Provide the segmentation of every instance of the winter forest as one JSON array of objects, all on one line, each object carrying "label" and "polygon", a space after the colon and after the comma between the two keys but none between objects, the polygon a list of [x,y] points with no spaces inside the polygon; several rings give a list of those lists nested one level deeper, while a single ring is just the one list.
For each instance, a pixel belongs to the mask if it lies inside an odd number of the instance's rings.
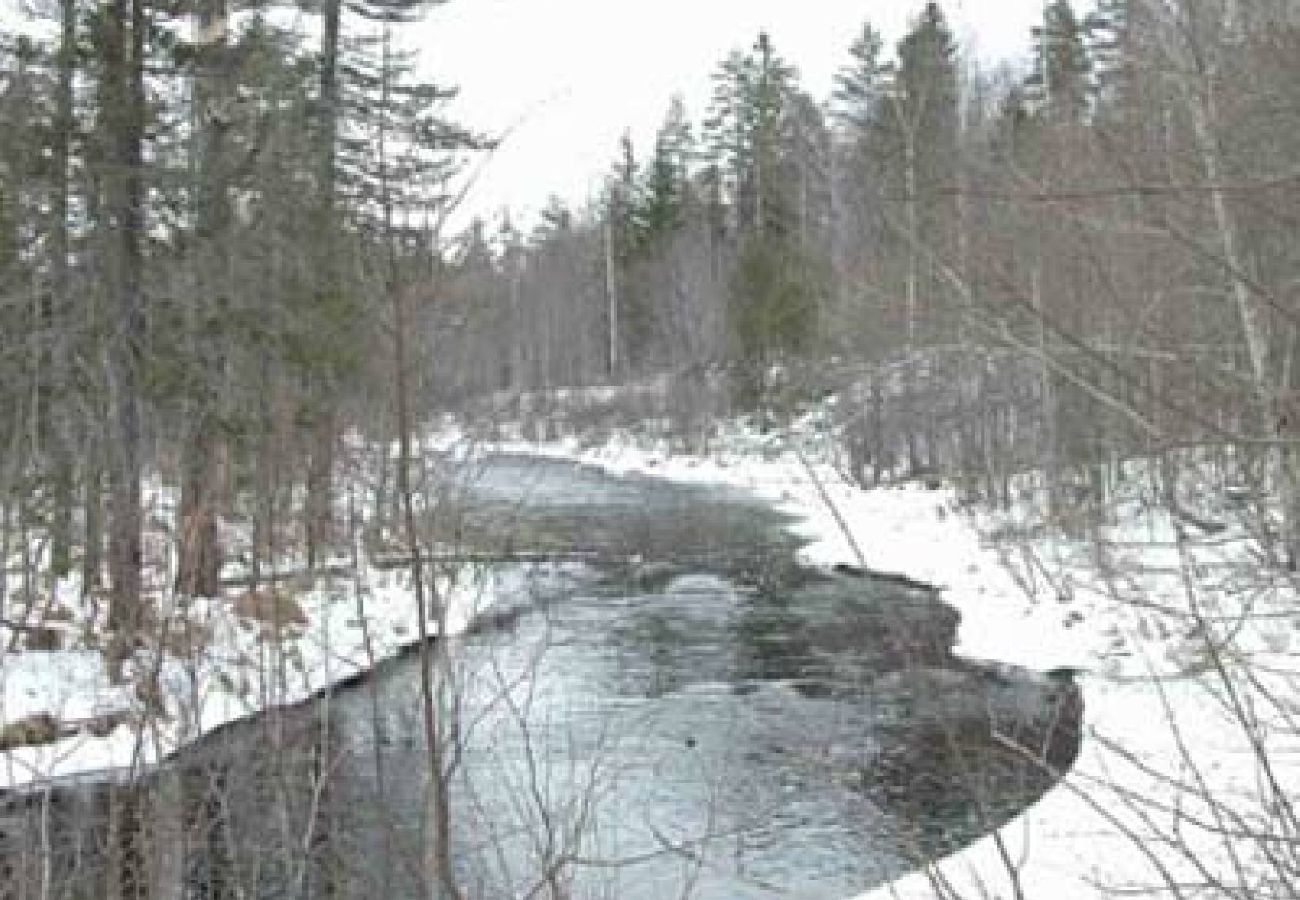
[{"label": "winter forest", "polygon": [[[1009,883],[984,896],[1074,898],[1146,890],[1176,897],[1282,898],[1300,895],[1294,603],[1300,539],[1300,6],[1293,0],[1047,0],[1026,67],[985,64],[964,52],[942,2],[924,3],[895,40],[867,22],[826,53],[842,59],[831,96],[811,96],[774,35],[746,33],[715,67],[706,110],[668,96],[653,144],[611,146],[598,197],[553,200],[527,231],[503,216],[450,227],[509,134],[478,133],[447,114],[455,85],[429,83],[400,33],[427,13],[431,0],[322,0],[290,9],[265,0],[40,0],[0,31],[0,739],[0,897],[844,897],[920,869],[930,877],[894,885],[906,897],[981,896],[934,866],[961,846]],[[633,443],[670,479],[681,459],[822,524],[797,567],[888,571],[943,588],[962,619],[957,657],[1003,626],[950,595],[986,576],[1029,617],[1015,641],[1038,646],[1040,616],[1071,650],[1041,657],[968,650],[1036,674],[1026,679],[1116,738],[1076,725],[1068,754],[1027,714],[1030,747],[1012,744],[985,700],[972,738],[952,714],[907,747],[974,782],[972,757],[1028,765],[1054,783],[1101,752],[1133,771],[1096,778],[1112,799],[1041,783],[1042,804],[1076,802],[1100,817],[1124,866],[1023,871],[999,836],[1008,820],[981,779],[971,833],[939,839],[928,801],[889,876],[776,890],[751,868],[719,888],[711,846],[766,826],[715,782],[707,828],[687,836],[657,824],[609,851],[594,809],[607,786],[594,774],[538,775],[542,729],[513,692],[546,668],[539,652],[517,677],[471,669],[450,635],[517,626],[503,584],[624,578],[644,589],[651,551],[601,545],[607,526],[558,537],[513,505],[508,526],[488,517],[465,473],[530,444],[588,462]],[[345,860],[380,857],[350,809],[400,803],[380,772],[383,689],[372,688],[352,727],[375,754],[361,803],[350,780],[334,789],[319,705],[278,723],[255,787],[236,784],[243,737],[209,749],[217,727],[317,700],[403,651],[419,654],[410,715],[421,781],[410,848],[382,828],[384,852],[412,860],[411,874],[354,873]],[[502,716],[520,731],[527,778],[508,800],[457,786],[476,771],[473,731]],[[880,632],[907,649],[908,709],[928,708],[915,677],[949,698],[1004,676],[934,665],[890,624]],[[811,765],[874,783],[882,764],[822,748]],[[677,881],[609,882],[653,857],[688,871]],[[112,768],[111,787],[54,801],[69,774]],[[1180,715],[1200,703],[1226,718],[1201,747]],[[1155,708],[1158,753],[1121,742]],[[760,594],[783,577],[735,569],[725,577]],[[521,821],[492,830],[498,800]],[[729,653],[764,654],[750,633]],[[1164,691],[1203,686],[1195,702]]]}]

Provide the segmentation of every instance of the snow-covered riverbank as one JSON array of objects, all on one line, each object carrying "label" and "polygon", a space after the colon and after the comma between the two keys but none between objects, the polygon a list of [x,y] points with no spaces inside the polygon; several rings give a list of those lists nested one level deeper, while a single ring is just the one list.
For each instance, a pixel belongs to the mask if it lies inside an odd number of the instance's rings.
[{"label": "snow-covered riverbank", "polygon": [[[1300,743],[1294,723],[1300,621],[1289,585],[1269,579],[1252,559],[1249,540],[1231,530],[1192,542],[1138,492],[1117,502],[1112,526],[1071,541],[1036,526],[1028,507],[999,515],[962,510],[954,490],[910,484],[867,491],[851,486],[814,451],[799,454],[776,438],[739,434],[708,458],[676,454],[615,438],[597,445],[512,443],[477,448],[578,459],[616,473],[641,472],[680,481],[723,484],[750,490],[797,518],[811,564],[857,563],[937,585],[962,617],[958,653],[1039,670],[1076,669],[1086,703],[1084,744],[1073,772],[1034,807],[973,846],[862,898],[993,897],[1089,898],[1158,890],[1162,886],[1253,884],[1265,897],[1268,879],[1297,853],[1290,798],[1300,783]],[[49,743],[12,747],[0,755],[0,783],[11,785],[156,758],[224,721],[304,697],[410,645],[417,632],[414,604],[402,574],[365,567],[350,583],[298,593],[284,609],[201,601],[164,613],[175,637],[201,636],[202,652],[189,662],[169,655],[158,670],[165,718],[114,720],[111,714],[139,709],[144,701],[129,689],[110,686],[99,650],[75,645],[75,633],[95,625],[68,595],[52,599],[71,616],[58,627],[70,644],[66,649],[7,654],[0,669],[2,723],[55,721],[76,731]],[[527,578],[565,578],[563,566],[495,569],[485,580],[465,577],[442,588],[453,604],[452,630],[501,594],[523,590]]]},{"label": "snow-covered riverbank", "polygon": [[997,516],[960,510],[955,491],[913,484],[865,491],[848,484],[833,467],[773,442],[702,459],[611,443],[600,447],[516,445],[508,449],[578,458],[616,472],[645,472],[676,480],[727,484],[751,490],[802,520],[796,530],[810,540],[803,553],[809,563],[859,563],[937,585],[962,618],[957,651],[969,657],[1045,670],[1071,668],[1084,692],[1086,726],[1079,760],[1059,786],[1006,826],[964,850],[858,898],[1040,898],[1051,900],[1161,894],[1178,885],[1184,896],[1270,895],[1277,879],[1296,859],[1295,818],[1288,803],[1300,787],[1300,741],[1295,719],[1300,653],[1300,621],[1291,584],[1269,578],[1253,558],[1247,536],[1229,532],[1194,542],[1139,493],[1117,502],[1113,524],[1077,541],[1027,527],[1025,509]]},{"label": "snow-covered riverbank", "polygon": [[[82,602],[76,581],[62,582],[47,608],[56,612],[42,625],[58,638],[60,649],[3,651],[0,661],[0,789],[47,783],[56,779],[109,770],[141,770],[219,726],[275,706],[297,703],[328,687],[362,673],[418,642],[419,619],[406,571],[364,564],[354,574],[321,578],[313,588],[296,587],[295,580],[255,591],[234,590],[221,600],[177,598],[158,590],[173,606],[163,609],[149,639],[166,650],[159,660],[138,654],[136,674],[126,685],[112,685],[99,635],[103,633],[102,611]],[[517,597],[565,580],[570,567],[565,563],[461,567],[437,580],[436,594],[446,607],[445,631],[457,635],[500,597]],[[151,674],[158,691],[146,693],[141,673]],[[431,616],[429,633],[438,633],[440,622]],[[0,628],[7,645],[8,629]]]}]

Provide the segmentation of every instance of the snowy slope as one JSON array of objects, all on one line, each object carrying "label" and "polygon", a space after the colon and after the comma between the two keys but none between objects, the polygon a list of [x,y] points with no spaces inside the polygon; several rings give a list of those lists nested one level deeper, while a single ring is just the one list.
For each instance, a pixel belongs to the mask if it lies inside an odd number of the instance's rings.
[{"label": "snowy slope", "polygon": [[853,487],[808,449],[785,449],[778,440],[738,435],[732,450],[703,459],[612,441],[603,446],[507,444],[502,449],[578,458],[616,472],[643,472],[678,480],[731,485],[751,490],[802,520],[797,530],[810,540],[803,554],[811,564],[856,563],[932,583],[962,615],[957,652],[969,657],[1039,669],[1075,668],[1085,698],[1085,735],[1077,764],[1058,787],[996,834],[857,899],[980,897],[1060,899],[1166,894],[1176,884],[1185,896],[1238,894],[1267,897],[1280,872],[1295,863],[1297,834],[1290,802],[1300,788],[1299,702],[1300,624],[1291,584],[1255,577],[1243,582],[1239,573],[1259,571],[1245,535],[1218,539],[1211,545],[1184,540],[1166,516],[1141,504],[1120,504],[1115,524],[1085,543],[1045,534],[1026,540],[993,539],[1028,511],[998,516],[961,511],[954,491],[910,485],[866,491]]}]

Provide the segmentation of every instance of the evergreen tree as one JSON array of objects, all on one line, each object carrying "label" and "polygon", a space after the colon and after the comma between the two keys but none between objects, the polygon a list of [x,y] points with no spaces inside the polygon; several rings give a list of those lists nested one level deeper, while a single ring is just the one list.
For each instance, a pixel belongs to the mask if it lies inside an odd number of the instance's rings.
[{"label": "evergreen tree", "polygon": [[899,106],[899,114],[916,137],[921,190],[952,186],[957,142],[959,93],[956,62],[957,48],[945,16],[937,3],[929,2],[898,46],[898,63],[893,90]]},{"label": "evergreen tree", "polygon": [[418,78],[415,53],[393,47],[389,27],[385,26],[379,34],[351,41],[348,65],[349,80],[343,100],[348,115],[336,159],[341,199],[346,201],[347,219],[364,233],[378,238],[382,247],[391,237],[403,252],[428,252],[430,219],[447,200],[447,183],[461,167],[461,151],[486,148],[490,142],[449,121],[443,110],[456,91]]},{"label": "evergreen tree", "polygon": [[779,146],[775,169],[775,182],[780,188],[790,235],[804,252],[816,256],[826,253],[829,242],[831,159],[831,136],[821,108],[807,93],[796,90],[792,94],[781,122]]},{"label": "evergreen tree", "polygon": [[1068,0],[1051,0],[1044,9],[1044,24],[1033,29],[1034,67],[1026,82],[1039,113],[1054,123],[1081,123],[1087,115],[1091,67],[1085,43],[1085,33]]},{"label": "evergreen tree", "polygon": [[959,220],[957,199],[959,100],[955,44],[945,16],[937,3],[929,2],[898,45],[898,64],[891,91],[892,120],[882,141],[895,165],[890,179],[901,188],[903,217],[901,223],[893,216],[893,230],[901,236],[907,261],[905,327],[908,345],[942,339],[951,317],[945,316],[939,304],[951,291],[931,260],[936,256],[948,260],[955,258]]},{"label": "evergreen tree", "polygon": [[1098,95],[1102,108],[1113,106],[1132,85],[1133,41],[1132,0],[1098,0],[1094,9],[1084,20],[1083,27],[1087,49],[1094,71],[1094,88]]},{"label": "evergreen tree", "polygon": [[[319,367],[307,377],[312,389],[305,417],[314,423],[308,472],[308,508],[306,512],[309,562],[316,559],[318,547],[331,531],[334,449],[338,438],[340,389],[360,363],[355,335],[365,332],[366,319],[360,286],[351,280],[359,273],[341,268],[351,238],[345,224],[358,224],[374,238],[389,215],[375,196],[381,180],[387,179],[384,195],[396,206],[407,205],[410,198],[429,195],[431,184],[446,181],[448,157],[429,149],[463,145],[466,135],[453,132],[434,110],[452,94],[436,85],[418,83],[412,76],[410,57],[395,51],[384,36],[386,28],[414,22],[442,0],[324,0],[314,122],[317,173],[313,195],[318,225],[316,282],[306,320],[309,357]],[[402,126],[418,148],[417,152],[392,152],[381,162],[373,154],[377,139],[394,137],[395,118],[407,120]]]},{"label": "evergreen tree", "polygon": [[654,244],[683,225],[690,192],[690,165],[696,151],[693,132],[680,96],[675,96],[671,102],[663,123],[657,132],[653,155],[647,167],[638,217],[639,230],[638,244],[643,247]]},{"label": "evergreen tree", "polygon": [[706,138],[712,158],[729,177],[727,187],[737,231],[761,231],[781,223],[782,205],[774,170],[779,152],[780,125],[795,86],[797,71],[776,53],[767,34],[761,32],[751,52],[732,51],[714,76],[714,93],[709,115],[705,122]]},{"label": "evergreen tree", "polygon": [[716,172],[729,174],[722,198],[730,203],[736,260],[729,293],[728,316],[732,358],[736,365],[736,400],[747,408],[766,402],[771,364],[786,354],[803,352],[813,334],[825,278],[813,276],[817,268],[809,245],[810,225],[815,219],[814,187],[824,173],[814,171],[825,161],[828,139],[817,108],[797,89],[797,72],[776,53],[767,35],[760,34],[750,53],[732,52],[715,75],[715,93],[705,131]]},{"label": "evergreen tree", "polygon": [[832,103],[833,115],[851,134],[859,138],[876,126],[887,113],[881,107],[887,100],[886,96],[894,69],[893,65],[882,57],[883,39],[870,23],[864,23],[861,32],[850,47],[851,62],[836,74]]},{"label": "evergreen tree", "polygon": [[[317,152],[308,129],[313,67],[297,36],[270,23],[261,14],[234,18],[224,2],[208,0],[197,10],[191,40],[178,40],[172,51],[178,75],[189,80],[189,105],[172,107],[176,149],[155,156],[155,181],[184,187],[156,213],[171,235],[176,254],[163,275],[173,293],[186,299],[177,309],[165,304],[152,315],[151,329],[168,340],[156,344],[148,362],[153,404],[182,444],[176,589],[184,594],[215,595],[224,548],[218,542],[217,520],[251,477],[267,491],[268,463],[261,455],[282,425],[271,420],[276,405],[307,405],[298,386],[317,377],[328,357],[320,306],[312,302],[317,269],[307,261],[316,253],[319,220],[301,211],[315,201]],[[254,507],[269,516],[270,496]],[[262,538],[268,523],[260,518],[254,525]],[[354,340],[341,345],[358,354]],[[261,563],[253,553],[254,573]]]},{"label": "evergreen tree", "polygon": [[773,365],[786,357],[805,353],[811,349],[816,330],[817,317],[827,277],[814,263],[811,256],[795,243],[774,233],[755,233],[745,239],[731,284],[728,321],[733,367],[733,399],[741,408],[766,410],[772,399],[770,381]]},{"label": "evergreen tree", "polygon": [[13,204],[14,189],[5,177],[4,166],[0,162],[0,296],[7,297],[14,288],[14,283],[17,279],[17,246],[18,242]]}]

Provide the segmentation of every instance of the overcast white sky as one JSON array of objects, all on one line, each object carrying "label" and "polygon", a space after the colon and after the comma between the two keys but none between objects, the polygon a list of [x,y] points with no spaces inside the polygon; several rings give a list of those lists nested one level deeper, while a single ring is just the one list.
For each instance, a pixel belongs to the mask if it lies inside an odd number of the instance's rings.
[{"label": "overcast white sky", "polygon": [[[804,86],[819,101],[829,97],[834,72],[848,60],[847,49],[864,21],[871,21],[893,44],[922,5],[922,0],[452,0],[407,33],[436,79],[461,86],[454,112],[462,122],[494,132],[518,122],[514,135],[489,163],[465,207],[490,219],[505,205],[518,212],[525,227],[552,192],[577,203],[590,196],[615,157],[620,134],[630,128],[640,156],[646,154],[673,93],[681,92],[693,121],[701,118],[710,95],[710,75],[730,49],[750,46],[761,28],[768,31],[778,52],[799,68]],[[1030,28],[1041,19],[1042,0],[950,0],[943,4],[960,42],[985,62],[1022,58],[1027,52]]]}]

